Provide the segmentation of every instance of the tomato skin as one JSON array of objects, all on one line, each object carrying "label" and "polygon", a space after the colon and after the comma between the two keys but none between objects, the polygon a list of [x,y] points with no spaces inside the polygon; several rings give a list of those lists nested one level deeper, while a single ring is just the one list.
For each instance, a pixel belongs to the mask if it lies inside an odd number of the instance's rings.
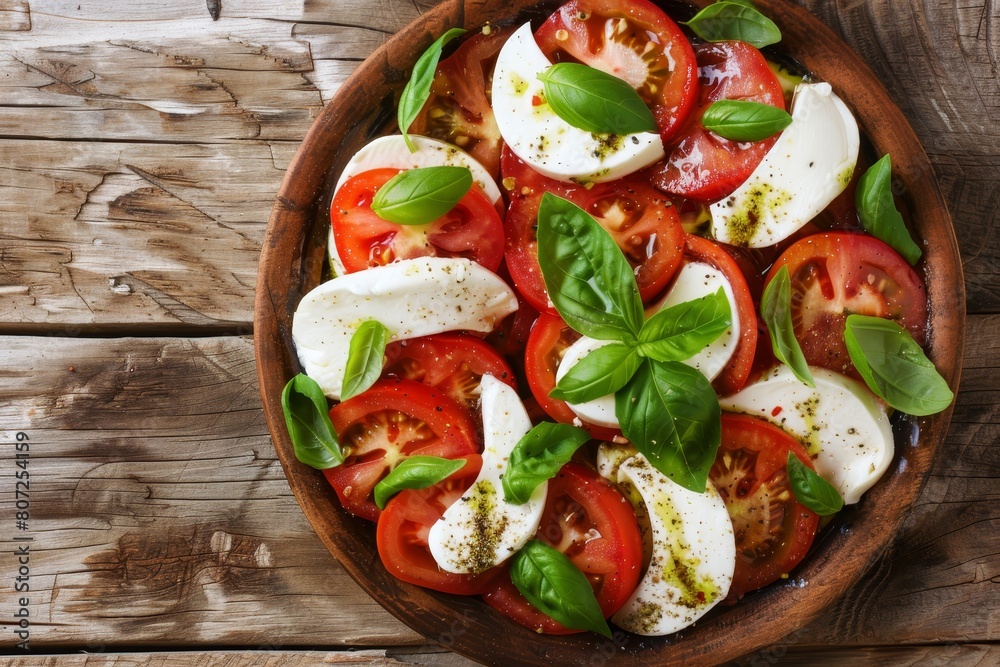
[{"label": "tomato skin", "polygon": [[504,236],[502,220],[494,205],[476,184],[450,212],[426,225],[400,225],[380,218],[371,208],[371,203],[379,189],[401,170],[385,168],[363,172],[348,180],[338,189],[331,206],[331,220],[338,253],[348,273],[390,263],[397,260],[426,256],[466,257],[495,272],[503,257]]},{"label": "tomato skin", "polygon": [[440,570],[428,548],[428,535],[430,528],[443,514],[475,481],[481,469],[482,459],[478,454],[468,454],[463,456],[467,463],[461,469],[442,482],[424,489],[405,489],[388,501],[376,528],[377,547],[381,560],[388,571],[398,578],[409,583],[447,593],[462,595],[475,595],[492,589],[507,571],[504,567],[497,567],[476,575],[455,574]]},{"label": "tomato skin", "polygon": [[336,405],[330,412],[330,417],[341,444],[345,451],[345,461],[339,466],[323,471],[347,511],[362,518],[377,521],[381,513],[371,496],[375,485],[404,458],[413,455],[429,455],[447,458],[457,458],[476,452],[478,447],[475,425],[465,410],[447,396],[421,383],[402,379],[379,380],[368,390]]},{"label": "tomato skin", "polygon": [[795,567],[806,554],[814,539],[819,520],[818,515],[796,501],[789,484],[786,465],[788,453],[792,452],[804,464],[813,469],[812,461],[800,443],[781,429],[761,419],[747,415],[722,413],[722,441],[714,464],[710,471],[710,478],[719,490],[733,521],[737,544],[737,560],[733,581],[726,601],[732,604],[748,592],[770,584]]},{"label": "tomato skin", "polygon": [[868,235],[846,232],[826,232],[801,239],[788,248],[771,267],[766,279],[768,284],[783,266],[787,266],[791,281],[792,316],[795,335],[809,364],[823,367],[860,379],[851,361],[843,339],[847,315],[854,313],[892,319],[909,331],[918,344],[924,345],[927,325],[927,298],[924,283],[910,265],[885,243]]},{"label": "tomato skin", "polygon": [[[637,585],[642,573],[642,538],[632,506],[619,490],[601,477],[591,468],[570,462],[549,483],[548,497],[536,537],[557,549],[569,558],[590,580],[604,617],[610,617],[625,603]],[[486,602],[522,625],[539,632],[551,634],[569,634],[583,631],[567,628],[536,609],[524,598],[509,579],[505,579],[499,586],[483,595]]]},{"label": "tomato skin", "polygon": [[694,107],[698,89],[696,58],[690,43],[677,24],[658,7],[646,0],[571,0],[554,12],[537,31],[535,36],[541,50],[552,61],[576,60],[626,80],[650,107],[659,127],[663,143],[669,143],[683,126]]},{"label": "tomato skin", "polygon": [[746,42],[702,43],[695,47],[701,85],[699,101],[684,130],[653,177],[656,186],[669,193],[704,202],[715,201],[728,195],[746,180],[776,140],[776,136],[757,142],[739,142],[728,140],[704,128],[701,122],[703,114],[713,102],[724,98],[758,102],[784,109],[784,97],[780,84],[759,51]]}]

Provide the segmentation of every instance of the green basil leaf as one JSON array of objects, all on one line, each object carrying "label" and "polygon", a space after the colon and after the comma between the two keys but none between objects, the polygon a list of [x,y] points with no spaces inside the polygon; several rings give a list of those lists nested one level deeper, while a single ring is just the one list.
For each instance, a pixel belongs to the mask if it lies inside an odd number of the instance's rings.
[{"label": "green basil leaf", "polygon": [[838,512],[844,507],[844,501],[837,489],[797,458],[793,453],[789,451],[786,466],[790,485],[797,501],[820,516],[828,516]]},{"label": "green basil leaf", "polygon": [[719,288],[716,293],[661,309],[645,322],[639,334],[639,354],[660,361],[681,361],[692,357],[714,341],[732,325],[731,307],[723,289]]},{"label": "green basil leaf", "polygon": [[689,21],[684,24],[691,28],[697,36],[706,41],[713,42],[735,40],[747,42],[758,48],[777,43],[781,40],[780,30],[771,20],[746,3],[728,2],[717,2],[704,8]]},{"label": "green basil leaf", "polygon": [[589,214],[567,200],[546,192],[541,199],[538,213],[537,246],[539,262],[549,297],[566,323],[577,332],[598,340],[611,340],[633,343],[643,323],[644,314],[633,270],[612,238]]},{"label": "green basil leaf", "polygon": [[799,380],[810,387],[816,386],[799,343],[795,336],[791,313],[791,292],[789,272],[786,265],[782,267],[764,290],[761,301],[761,315],[767,325],[775,357],[788,366]]},{"label": "green basil leaf", "polygon": [[397,224],[408,225],[427,224],[448,213],[469,191],[473,182],[471,172],[467,167],[451,166],[436,166],[410,169],[401,172],[384,184],[377,192],[371,204],[371,209],[381,218]]},{"label": "green basil leaf", "polygon": [[867,170],[859,180],[856,195],[856,208],[863,227],[872,235],[888,244],[908,261],[911,265],[915,265],[922,255],[921,249],[913,240],[908,231],[901,215],[895,205],[892,192],[890,155],[886,154]]},{"label": "green basil leaf", "polygon": [[677,361],[662,362],[646,359],[626,386],[616,394],[616,413],[623,433],[654,467],[685,488],[700,493],[705,491],[708,475],[721,440],[721,411],[717,396],[708,380],[698,371]]},{"label": "green basil leaf", "polygon": [[374,489],[374,501],[379,509],[383,509],[390,498],[402,490],[407,489],[423,489],[442,481],[463,467],[466,463],[466,459],[447,459],[434,456],[414,455],[404,459],[384,478],[377,483]]},{"label": "green basil leaf", "polygon": [[346,363],[341,396],[342,400],[346,400],[368,389],[379,377],[382,371],[385,351],[389,336],[389,330],[377,320],[369,320],[362,323],[352,336],[349,346],[348,358]]},{"label": "green basil leaf", "polygon": [[515,504],[525,504],[539,485],[555,476],[562,467],[568,462],[579,447],[590,439],[591,435],[582,429],[566,424],[546,422],[541,422],[518,441],[509,457],[508,468],[502,479],[502,484],[506,501]]},{"label": "green basil leaf", "polygon": [[511,580],[524,597],[536,608],[568,628],[590,630],[609,638],[611,633],[588,579],[567,557],[552,547],[538,540],[531,540],[512,558],[510,572]]},{"label": "green basil leaf", "polygon": [[622,343],[611,343],[591,351],[569,370],[559,381],[549,395],[554,398],[576,404],[582,403],[611,394],[624,386],[636,371],[641,360],[635,349]]},{"label": "green basil leaf", "polygon": [[954,395],[947,383],[908,332],[892,320],[853,314],[847,317],[844,338],[851,360],[871,390],[895,409],[916,416],[926,416],[943,411],[953,402]]},{"label": "green basil leaf", "polygon": [[770,137],[784,129],[792,122],[792,117],[783,109],[758,102],[724,99],[712,103],[705,112],[702,118],[702,126],[725,138],[736,141],[759,141]]},{"label": "green basil leaf", "polygon": [[321,388],[312,378],[300,373],[291,379],[284,387],[281,398],[286,426],[293,445],[296,457],[300,462],[320,470],[331,468],[341,464],[345,460],[334,429],[330,420],[328,401]]},{"label": "green basil leaf", "polygon": [[543,83],[545,99],[554,113],[569,124],[586,132],[623,135],[644,132],[658,132],[658,126],[652,113],[635,90],[624,80],[595,68],[577,63],[564,62],[553,65],[537,76]]},{"label": "green basil leaf", "polygon": [[464,34],[466,30],[459,28],[452,28],[431,44],[415,63],[409,80],[402,91],[397,110],[397,120],[399,128],[410,151],[415,152],[415,147],[407,134],[408,128],[417,117],[428,98],[436,71],[444,46],[455,38]]}]

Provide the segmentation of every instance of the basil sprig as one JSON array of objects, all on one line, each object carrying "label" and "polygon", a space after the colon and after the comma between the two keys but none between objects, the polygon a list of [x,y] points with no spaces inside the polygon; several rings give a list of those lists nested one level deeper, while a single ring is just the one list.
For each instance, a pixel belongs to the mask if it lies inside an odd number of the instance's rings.
[{"label": "basil sprig", "polygon": [[466,30],[459,28],[452,28],[436,40],[420,57],[414,65],[410,78],[401,94],[397,110],[397,120],[399,128],[410,151],[415,153],[416,149],[407,133],[409,127],[419,114],[429,95],[435,74],[444,46],[455,38],[464,34]]},{"label": "basil sprig", "polygon": [[466,464],[466,459],[447,459],[433,456],[415,455],[404,459],[384,478],[378,482],[374,488],[374,501],[379,509],[383,509],[390,498],[404,489],[423,489],[442,481],[462,468]]},{"label": "basil sprig", "polygon": [[282,392],[281,399],[286,426],[293,445],[295,456],[300,462],[320,470],[331,468],[341,464],[345,459],[339,444],[336,433],[330,419],[327,399],[319,385],[312,378],[300,373],[291,379],[285,386]]},{"label": "basil sprig", "polygon": [[706,41],[713,42],[735,40],[747,42],[758,48],[777,43],[781,40],[780,30],[772,21],[746,2],[723,1],[709,5],[696,14],[692,19],[684,24],[693,30],[697,36]]},{"label": "basil sprig", "polygon": [[783,109],[767,104],[750,101],[724,99],[712,103],[704,113],[701,121],[703,126],[726,139],[737,141],[759,141],[770,137],[786,128],[792,121],[792,117]]},{"label": "basil sprig", "polygon": [[791,311],[791,291],[790,278],[787,266],[782,266],[763,292],[761,303],[761,315],[767,326],[774,354],[777,359],[787,365],[799,381],[811,387],[815,387],[815,383],[799,343],[795,337]]},{"label": "basil sprig", "polygon": [[635,90],[624,80],[595,68],[581,64],[568,62],[553,65],[537,76],[543,83],[545,99],[554,113],[572,126],[587,132],[623,135],[644,132],[654,132],[658,129],[654,116]]},{"label": "basil sprig", "polygon": [[792,491],[797,501],[820,516],[828,516],[838,512],[844,507],[844,501],[837,489],[796,457],[794,453],[789,452],[786,465],[787,473]]},{"label": "basil sprig", "polygon": [[469,191],[473,182],[471,171],[467,167],[453,166],[432,166],[405,170],[393,177],[378,190],[371,204],[371,209],[381,218],[397,224],[408,225],[419,225],[429,223],[449,212]]},{"label": "basil sprig", "polygon": [[611,633],[588,579],[566,556],[554,548],[538,540],[531,540],[511,560],[510,574],[512,582],[526,599],[536,608],[568,628],[589,630],[611,639]]},{"label": "basil sprig", "polygon": [[954,395],[947,383],[906,329],[894,322],[883,318],[852,314],[847,317],[844,338],[851,360],[869,388],[893,408],[915,416],[925,416],[943,411],[953,402]]},{"label": "basil sprig", "polygon": [[579,447],[590,439],[590,435],[582,429],[566,424],[546,422],[541,422],[533,428],[516,444],[509,457],[507,470],[502,479],[505,501],[515,504],[523,504],[527,502],[537,487],[542,483],[552,478],[568,462]]},{"label": "basil sprig", "polygon": [[856,194],[856,208],[863,227],[871,234],[886,243],[903,256],[911,265],[915,265],[922,255],[921,249],[913,240],[908,231],[901,215],[895,205],[891,187],[891,159],[889,154],[885,154],[863,174],[858,183]]},{"label": "basil sprig", "polygon": [[348,358],[346,362],[341,394],[342,400],[346,400],[370,388],[379,377],[383,368],[384,355],[390,332],[384,325],[375,320],[369,320],[362,323],[352,336],[349,346]]},{"label": "basil sprig", "polygon": [[662,473],[694,492],[704,492],[709,471],[721,438],[721,412],[716,394],[702,373],[681,363],[714,340],[730,326],[732,314],[724,291],[673,307],[645,321],[633,271],[608,233],[586,212],[567,201],[546,192],[539,207],[537,238],[539,262],[551,301],[568,325],[579,333],[595,339],[612,341],[588,354],[563,377],[552,394],[579,403],[614,392],[615,411],[625,437]]}]

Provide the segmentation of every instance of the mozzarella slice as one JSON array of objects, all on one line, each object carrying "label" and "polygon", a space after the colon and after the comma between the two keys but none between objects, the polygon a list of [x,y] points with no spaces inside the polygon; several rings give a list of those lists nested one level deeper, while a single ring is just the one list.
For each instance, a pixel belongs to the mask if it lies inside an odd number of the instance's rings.
[{"label": "mozzarella slice", "polygon": [[[363,172],[379,168],[408,169],[437,166],[458,166],[470,169],[474,182],[495,205],[501,200],[501,192],[487,169],[476,159],[458,147],[432,138],[409,134],[417,150],[411,153],[402,135],[390,135],[373,140],[356,153],[345,166],[334,189],[334,194],[349,179]],[[346,272],[337,250],[331,225],[327,247],[333,275],[342,275]]]},{"label": "mozzarella slice", "polygon": [[340,399],[350,339],[362,322],[372,319],[379,321],[389,330],[391,340],[400,340],[456,330],[491,331],[497,322],[517,309],[517,297],[503,280],[474,262],[463,258],[422,257],[341,276],[321,284],[302,298],[293,317],[292,336],[298,357],[305,373],[317,382],[329,398]]},{"label": "mozzarella slice", "polygon": [[748,179],[731,195],[711,205],[712,226],[715,239],[729,244],[753,247],[767,247],[787,238],[819,213],[847,187],[857,162],[860,142],[857,123],[847,106],[837,97],[828,83],[797,85],[791,108],[792,121]]},{"label": "mozzarella slice", "polygon": [[764,375],[760,380],[731,396],[719,399],[723,409],[758,416],[778,425],[803,443],[813,460],[817,472],[836,487],[847,504],[853,504],[880,478],[892,461],[894,450],[893,434],[885,408],[863,385],[849,378],[819,367],[809,367],[817,387],[811,388],[799,381],[787,366],[782,365]]},{"label": "mozzarella slice", "polygon": [[[722,272],[709,264],[701,262],[689,262],[680,269],[669,292],[660,302],[649,309],[650,314],[665,308],[713,294],[721,287],[728,300],[732,316],[732,325],[727,331],[697,354],[682,362],[698,370],[711,381],[725,368],[736,349],[741,333],[736,302],[731,284]],[[587,423],[608,428],[619,428],[620,424],[616,416],[614,395],[610,394],[581,404],[568,404],[570,408],[579,418]],[[556,377],[557,382],[588,354],[611,341],[597,341],[584,335],[567,348],[557,368]]]},{"label": "mozzarella slice", "polygon": [[430,529],[428,543],[431,554],[441,570],[454,573],[479,573],[503,562],[525,545],[537,531],[547,495],[548,482],[539,485],[525,504],[517,505],[505,501],[502,486],[502,478],[508,467],[509,457],[515,445],[531,428],[531,422],[515,390],[490,375],[484,375],[481,382],[481,401],[484,431],[484,448],[481,472],[473,485]]},{"label": "mozzarella slice", "polygon": [[618,480],[631,497],[640,496],[649,521],[652,555],[649,565],[637,588],[612,619],[619,627],[636,634],[658,636],[677,632],[693,623],[728,595],[736,563],[735,535],[725,503],[709,480],[704,493],[692,492],[675,483],[653,467],[641,453],[619,465]]},{"label": "mozzarella slice", "polygon": [[553,64],[541,52],[533,37],[530,24],[525,24],[510,37],[500,51],[495,68],[492,89],[492,100],[495,117],[502,137],[514,153],[537,171],[553,179],[585,183],[611,181],[650,165],[663,157],[664,151],[659,135],[655,133],[641,133],[625,135],[597,134],[575,128],[558,116],[544,100],[544,86],[537,76]]}]

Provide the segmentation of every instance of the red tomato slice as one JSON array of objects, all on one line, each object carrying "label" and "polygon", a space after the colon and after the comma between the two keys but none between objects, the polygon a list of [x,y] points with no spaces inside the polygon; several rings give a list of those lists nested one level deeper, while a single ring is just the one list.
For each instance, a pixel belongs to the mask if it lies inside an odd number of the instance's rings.
[{"label": "red tomato slice", "polygon": [[786,465],[788,453],[792,451],[800,461],[813,469],[810,458],[799,442],[781,429],[765,421],[752,416],[723,413],[721,445],[709,476],[719,490],[732,520],[736,539],[737,561],[732,585],[726,600],[733,603],[745,594],[775,581],[795,567],[805,555],[813,541],[819,521],[818,515],[796,501],[790,486]]},{"label": "red tomato slice", "polygon": [[695,49],[701,84],[700,98],[685,130],[653,178],[654,184],[666,192],[705,202],[717,200],[729,194],[745,181],[761,161],[776,139],[772,138],[757,142],[738,142],[725,139],[705,129],[701,122],[704,112],[713,102],[723,99],[755,101],[784,109],[784,98],[781,86],[758,50],[745,42],[700,43]]},{"label": "red tomato slice", "polygon": [[493,26],[488,33],[479,32],[463,42],[453,54],[439,63],[428,99],[408,130],[413,133],[433,137],[460,147],[470,153],[496,178],[499,173],[501,138],[489,100],[492,83],[492,72],[499,51],[515,27],[498,28]]},{"label": "red tomato slice", "polygon": [[473,416],[478,415],[478,390],[481,377],[488,373],[516,389],[516,382],[512,370],[492,346],[480,339],[471,336],[458,334],[441,334],[390,343],[386,348],[385,355],[387,360],[383,370],[383,376],[396,377],[417,381],[436,388],[467,409]]},{"label": "red tomato slice", "polygon": [[757,341],[757,319],[753,300],[746,280],[741,271],[739,265],[721,244],[693,235],[687,235],[685,257],[689,261],[700,261],[710,264],[723,273],[731,285],[737,306],[736,315],[739,319],[741,333],[739,342],[730,361],[712,383],[718,394],[726,395],[734,393],[744,386],[752,368]]},{"label": "red tomato slice", "polygon": [[476,575],[464,575],[445,572],[438,567],[428,548],[428,535],[431,527],[443,514],[475,481],[481,469],[482,459],[477,453],[461,456],[467,460],[465,466],[442,482],[427,488],[403,490],[389,501],[379,520],[376,531],[377,546],[380,557],[387,570],[396,577],[409,583],[447,593],[462,595],[472,595],[491,590],[505,573],[505,568],[498,567]]},{"label": "red tomato slice", "polygon": [[551,192],[574,203],[593,216],[611,235],[633,268],[642,299],[649,301],[660,293],[673,276],[679,266],[682,255],[684,233],[677,214],[669,200],[649,185],[642,174],[634,174],[613,182],[594,184],[591,188],[555,181],[535,172],[505,147],[502,158],[503,181],[510,194],[510,203],[505,224],[507,232],[507,264],[516,287],[529,303],[541,312],[556,313],[548,301],[548,296],[538,263],[536,232],[538,207],[544,192]]},{"label": "red tomato slice", "polygon": [[[547,501],[536,537],[554,547],[569,558],[589,579],[604,616],[609,617],[623,605],[638,584],[642,571],[642,540],[637,520],[631,505],[618,489],[602,478],[593,469],[570,462],[549,483]],[[509,579],[484,595],[485,601],[520,624],[538,632],[553,634],[568,634],[582,631],[567,628],[536,609],[524,598]]]},{"label": "red tomato slice", "polygon": [[689,42],[677,25],[662,10],[646,0],[571,0],[556,11],[542,24],[535,36],[540,48],[551,61],[575,60],[623,79],[634,88],[651,109],[659,127],[662,140],[666,143],[673,139],[693,109],[698,87],[695,55]]},{"label": "red tomato slice", "polygon": [[375,521],[381,514],[372,497],[374,486],[404,458],[414,455],[429,455],[447,458],[458,458],[477,451],[476,428],[467,413],[452,399],[426,385],[409,380],[390,379],[379,381],[368,390],[335,406],[329,414],[345,454],[345,460],[341,465],[324,471],[326,478],[334,488],[345,509],[356,516]]},{"label": "red tomato slice", "polygon": [[504,234],[502,221],[494,205],[475,184],[457,205],[445,215],[426,225],[400,225],[380,218],[370,207],[377,191],[401,170],[385,168],[363,172],[345,182],[338,190],[331,205],[331,217],[338,253],[348,273],[401,260],[425,256],[466,257],[493,271],[497,269],[503,257]]},{"label": "red tomato slice", "polygon": [[795,243],[780,256],[770,270],[766,279],[768,284],[782,266],[788,266],[791,282],[792,317],[796,337],[809,364],[824,367],[860,379],[850,359],[843,338],[847,316],[853,313],[892,319],[908,330],[918,344],[924,344],[927,325],[927,299],[925,286],[914,270],[888,245],[870,236],[846,232],[828,232],[807,237]]}]

